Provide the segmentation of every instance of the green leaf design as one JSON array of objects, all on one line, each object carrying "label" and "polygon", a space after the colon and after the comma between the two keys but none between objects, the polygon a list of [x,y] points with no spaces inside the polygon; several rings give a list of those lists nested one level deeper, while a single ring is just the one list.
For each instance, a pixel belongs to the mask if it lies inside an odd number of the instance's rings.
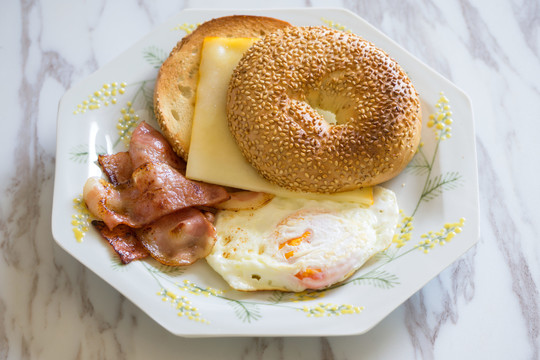
[{"label": "green leaf design", "polygon": [[[89,156],[88,148],[89,148],[88,144],[80,144],[74,147],[73,147],[71,151],[69,152],[70,158],[72,161],[83,164],[88,162]],[[104,154],[106,153],[106,149],[104,146],[100,145],[96,145],[96,151],[98,155]]]},{"label": "green leaf design", "polygon": [[146,268],[152,273],[157,274],[164,274],[172,277],[181,275],[185,272],[185,268],[177,266],[168,266],[157,262],[155,263]]},{"label": "green leaf design", "polygon": [[407,171],[415,175],[423,175],[427,173],[430,169],[430,165],[423,154],[417,153],[413,158],[409,164],[407,165],[406,170]]},{"label": "green leaf design", "polygon": [[281,302],[282,301],[286,300],[289,296],[286,295],[290,294],[282,291],[278,291],[276,290],[275,292],[274,290],[268,299],[269,302],[274,303],[276,304]]},{"label": "green leaf design", "polygon": [[152,115],[154,114],[153,96],[154,86],[153,88],[153,83],[149,84],[151,85],[150,89],[146,88],[147,83],[144,83],[141,88],[141,91],[143,95],[145,101],[145,105]]},{"label": "green leaf design", "polygon": [[388,272],[384,270],[375,270],[367,273],[359,277],[352,280],[351,282],[358,285],[370,285],[381,288],[388,289],[400,284],[399,279],[396,275]]},{"label": "green leaf design", "polygon": [[455,189],[459,184],[461,176],[458,172],[449,172],[444,174],[440,174],[432,179],[429,179],[423,192],[420,198],[424,201],[428,201],[432,200],[441,194],[445,190]]},{"label": "green leaf design", "polygon": [[115,253],[114,253],[112,254],[111,255],[111,267],[116,271],[126,271],[128,267],[126,267],[130,264],[123,264],[119,256]]},{"label": "green leaf design", "polygon": [[380,261],[386,263],[390,262],[394,260],[397,254],[398,250],[394,247],[389,247],[389,248],[376,254],[372,257],[373,261],[374,262],[378,262]]},{"label": "green leaf design", "polygon": [[155,68],[160,68],[163,62],[167,59],[168,55],[168,53],[161,49],[155,46],[150,46],[143,50],[143,56],[146,61]]},{"label": "green leaf design", "polygon": [[228,303],[232,306],[235,314],[241,321],[251,323],[252,321],[256,321],[261,318],[260,309],[256,304],[250,303],[245,302],[232,299],[228,299]]}]

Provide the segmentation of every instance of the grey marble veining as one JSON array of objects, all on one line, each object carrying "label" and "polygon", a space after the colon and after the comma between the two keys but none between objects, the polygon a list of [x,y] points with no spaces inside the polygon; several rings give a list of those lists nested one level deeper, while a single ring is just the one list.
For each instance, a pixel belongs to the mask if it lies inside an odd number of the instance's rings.
[{"label": "grey marble veining", "polygon": [[[260,359],[540,359],[540,220],[537,209],[540,192],[537,181],[540,171],[538,136],[540,128],[537,106],[540,102],[540,3],[535,0],[462,1],[442,2],[423,0],[406,2],[390,1],[275,1],[271,3],[241,1],[182,1],[175,3],[127,0],[118,2],[11,1],[4,4],[0,15],[1,103],[4,132],[2,147],[5,154],[1,173],[0,234],[0,359],[135,359],[139,358]],[[50,229],[56,136],[55,131],[58,100],[68,88],[108,62],[171,15],[185,8],[215,6],[236,8],[303,6],[341,6],[357,13],[466,92],[474,105],[481,207],[481,238],[478,244],[364,336],[327,338],[246,338],[188,339],[173,337],[111,287],[54,244]]]}]

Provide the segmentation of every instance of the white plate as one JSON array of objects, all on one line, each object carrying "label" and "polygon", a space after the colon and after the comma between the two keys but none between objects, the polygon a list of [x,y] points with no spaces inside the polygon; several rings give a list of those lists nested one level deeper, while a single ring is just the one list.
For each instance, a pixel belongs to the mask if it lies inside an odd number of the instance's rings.
[{"label": "white plate", "polygon": [[[69,90],[62,99],[58,115],[56,168],[52,224],[53,236],[60,246],[110,284],[170,332],[183,336],[324,336],[358,334],[366,332],[476,243],[479,235],[477,173],[472,110],[467,96],[454,85],[417,60],[391,40],[353,13],[332,9],[233,11],[185,10],[156,29],[115,60]],[[95,163],[98,153],[114,153],[125,149],[117,128],[118,123],[128,123],[136,118],[155,124],[152,114],[151,101],[154,81],[161,62],[176,43],[197,24],[213,18],[231,14],[249,14],[270,16],[288,21],[295,25],[326,25],[354,32],[373,42],[394,57],[410,75],[421,97],[424,114],[423,145],[407,170],[386,185],[396,192],[403,215],[403,224],[409,222],[414,226],[398,228],[395,241],[387,251],[376,257],[360,270],[343,286],[327,291],[296,294],[277,292],[243,293],[232,290],[203,260],[188,268],[167,268],[152,260],[137,261],[125,266],[120,264],[110,246],[88,225],[88,214],[74,199],[80,198],[84,182],[90,176],[100,176],[101,170]],[[436,140],[437,126],[428,127],[429,114],[445,113],[452,110],[451,138]],[[449,102],[442,104],[451,108],[440,111],[436,106],[442,92]],[[456,236],[450,241],[435,241],[447,237],[449,231]]]}]

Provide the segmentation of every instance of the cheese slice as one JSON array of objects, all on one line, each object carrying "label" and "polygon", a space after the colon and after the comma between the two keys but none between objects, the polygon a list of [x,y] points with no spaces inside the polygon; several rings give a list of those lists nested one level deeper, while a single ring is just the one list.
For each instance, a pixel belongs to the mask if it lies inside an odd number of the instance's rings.
[{"label": "cheese slice", "polygon": [[373,196],[371,187],[350,191],[331,194],[308,193],[291,191],[278,186],[263,178],[249,162],[243,156],[229,130],[226,112],[227,90],[234,69],[245,51],[259,39],[255,38],[230,38],[208,37],[204,40],[199,71],[199,77],[189,153],[186,174],[188,178],[215,184],[253,191],[265,192],[284,197],[299,197],[320,200],[348,201],[369,205],[373,204]]}]

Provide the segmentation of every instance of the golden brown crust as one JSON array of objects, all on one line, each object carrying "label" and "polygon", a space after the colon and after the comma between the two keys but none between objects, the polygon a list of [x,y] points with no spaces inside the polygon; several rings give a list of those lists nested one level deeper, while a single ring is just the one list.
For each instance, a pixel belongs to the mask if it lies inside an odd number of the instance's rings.
[{"label": "golden brown crust", "polygon": [[[252,46],[244,55],[234,72],[229,86],[227,106],[229,126],[245,158],[269,181],[291,190],[328,193],[350,190],[383,182],[397,175],[407,164],[415,153],[420,138],[421,126],[421,110],[418,96],[410,80],[398,64],[380,49],[356,35],[322,27],[292,27],[274,32]],[[336,115],[337,124],[329,124],[314,108],[330,111]]]},{"label": "golden brown crust", "polygon": [[235,15],[213,19],[198,26],[196,30],[182,39],[175,47],[168,58],[161,67],[158,75],[154,92],[154,109],[157,120],[163,133],[177,154],[187,160],[191,133],[191,124],[193,116],[202,44],[205,37],[213,36],[218,37],[262,37],[275,30],[289,26],[289,23],[268,17]]}]

